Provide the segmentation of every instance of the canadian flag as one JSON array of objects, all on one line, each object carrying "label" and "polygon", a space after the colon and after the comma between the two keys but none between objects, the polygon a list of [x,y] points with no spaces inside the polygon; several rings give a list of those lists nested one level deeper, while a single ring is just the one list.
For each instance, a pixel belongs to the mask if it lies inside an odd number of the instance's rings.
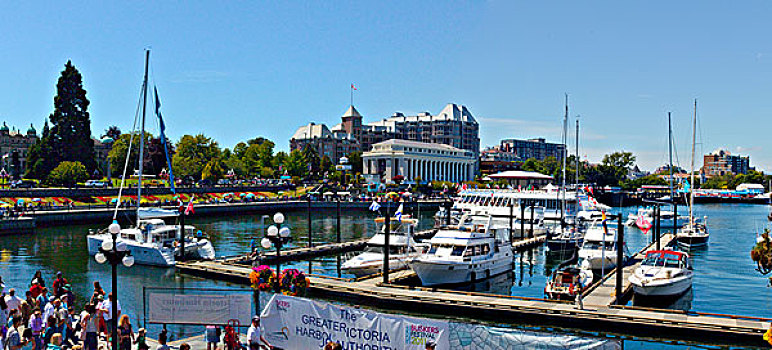
[{"label": "canadian flag", "polygon": [[649,230],[651,229],[652,225],[643,215],[639,215],[636,221],[636,226],[638,226],[645,233]]},{"label": "canadian flag", "polygon": [[194,209],[193,204],[194,196],[191,196],[191,197],[187,206],[184,206],[184,202],[180,201],[180,212],[183,212],[184,209],[184,214],[187,215],[194,214]]}]

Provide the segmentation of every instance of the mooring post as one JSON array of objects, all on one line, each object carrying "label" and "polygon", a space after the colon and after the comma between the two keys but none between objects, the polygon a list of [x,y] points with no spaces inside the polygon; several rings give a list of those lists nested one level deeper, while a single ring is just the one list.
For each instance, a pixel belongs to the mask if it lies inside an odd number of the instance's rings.
[{"label": "mooring post", "polygon": [[513,241],[513,235],[514,229],[513,225],[514,207],[514,203],[511,203],[510,206],[509,225],[509,239],[510,245]]},{"label": "mooring post", "polygon": [[657,206],[656,227],[656,231],[655,235],[656,245],[657,250],[661,249],[660,245],[661,237],[661,207]]},{"label": "mooring post", "polygon": [[185,225],[185,213],[186,209],[180,208],[180,257],[180,261],[185,261],[185,240],[186,236]]},{"label": "mooring post", "polygon": [[390,205],[388,199],[386,203],[386,208],[384,218],[384,234],[383,265],[382,269],[383,283],[388,285],[389,281],[389,263],[390,259],[389,255],[390,245]]},{"label": "mooring post", "polygon": [[518,202],[521,210],[520,221],[520,234],[521,238],[525,238],[525,220],[524,222],[525,216],[525,207],[523,202],[522,199]]},{"label": "mooring post", "polygon": [[677,203],[674,198],[671,198],[673,205],[673,221],[672,232],[674,235],[677,231],[678,227],[678,207]]},{"label": "mooring post", "polygon": [[445,204],[446,210],[445,226],[450,226],[451,222],[451,212],[452,206],[451,201],[447,201]]},{"label": "mooring post", "polygon": [[624,248],[624,228],[621,219],[621,215],[618,216],[617,235],[617,253],[616,276],[616,284],[615,288],[616,302],[617,305],[621,305],[622,301],[622,286],[624,262],[624,258],[623,254]]},{"label": "mooring post", "polygon": [[312,232],[311,203],[311,198],[309,195],[307,205],[307,211],[308,231],[308,247],[313,247],[312,236]]},{"label": "mooring post", "polygon": [[340,199],[338,196],[337,201],[337,205],[336,226],[336,241],[337,243],[341,243],[341,206]]},{"label": "mooring post", "polygon": [[534,231],[533,227],[534,223],[534,217],[535,205],[533,202],[530,206],[530,227],[528,235],[529,238],[534,238]]}]

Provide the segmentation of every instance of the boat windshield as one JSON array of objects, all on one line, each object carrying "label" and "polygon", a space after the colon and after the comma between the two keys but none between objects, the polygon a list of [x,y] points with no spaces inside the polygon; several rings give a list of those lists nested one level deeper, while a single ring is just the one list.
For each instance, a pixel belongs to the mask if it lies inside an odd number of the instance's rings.
[{"label": "boat windshield", "polygon": [[677,255],[673,254],[650,253],[646,257],[642,263],[642,265],[651,266],[673,268],[681,268],[684,266],[682,260]]},{"label": "boat windshield", "polygon": [[[382,246],[367,246],[364,251],[366,253],[370,253],[383,254],[384,252],[384,247]],[[389,249],[389,253],[392,254],[404,254],[404,247],[396,246],[390,246]]]},{"label": "boat windshield", "polygon": [[429,254],[434,254],[440,256],[462,256],[466,246],[462,246],[447,244],[433,244],[429,250]]}]

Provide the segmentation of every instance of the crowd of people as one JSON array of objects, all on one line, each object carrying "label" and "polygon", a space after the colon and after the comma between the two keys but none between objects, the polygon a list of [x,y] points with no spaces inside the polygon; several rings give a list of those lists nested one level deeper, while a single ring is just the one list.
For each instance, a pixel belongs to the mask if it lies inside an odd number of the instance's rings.
[{"label": "crowd of people", "polygon": [[[146,332],[141,327],[135,335],[128,315],[122,313],[118,302],[117,321],[113,318],[112,308],[114,296],[105,292],[98,282],[94,282],[92,295],[81,312],[76,313],[75,298],[71,286],[62,273],[58,272],[49,287],[41,273],[37,271],[24,291],[20,292],[13,288],[7,289],[0,276],[0,343],[2,350],[99,350],[99,339],[109,343],[114,326],[118,329],[119,350],[129,350],[135,348],[141,350],[149,350],[146,340]],[[24,298],[19,296],[24,293]]]}]

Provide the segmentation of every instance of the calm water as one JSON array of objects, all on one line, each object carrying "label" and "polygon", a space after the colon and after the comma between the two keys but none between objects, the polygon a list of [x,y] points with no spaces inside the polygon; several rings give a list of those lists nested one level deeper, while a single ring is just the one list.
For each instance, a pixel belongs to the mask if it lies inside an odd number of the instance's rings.
[{"label": "calm water", "polygon": [[[692,252],[692,261],[695,271],[693,291],[666,307],[684,308],[699,311],[766,317],[772,317],[772,290],[767,285],[767,278],[759,274],[749,256],[749,252],[755,241],[755,233],[764,223],[769,207],[757,205],[701,205],[695,208],[698,216],[707,215],[711,238],[709,248]],[[85,235],[90,228],[101,228],[107,223],[97,223],[93,225],[69,226],[39,229],[36,234],[13,237],[0,237],[0,273],[8,288],[25,289],[36,269],[42,271],[48,285],[57,271],[62,271],[72,284],[73,290],[82,303],[92,293],[92,281],[100,281],[105,289],[110,288],[110,267],[98,264],[87,253]],[[567,257],[550,253],[543,246],[517,255],[515,271],[462,289],[532,297],[542,297],[544,285],[553,267]],[[135,323],[141,321],[142,315],[143,286],[171,288],[228,288],[243,289],[244,287],[177,274],[171,269],[135,266],[131,268],[120,268],[119,291],[124,312],[132,316]],[[250,216],[195,219],[188,222],[206,231],[210,236],[219,256],[240,254],[249,250],[250,240],[262,238],[261,215]],[[363,212],[344,212],[342,217],[343,239],[348,240],[370,236],[375,228],[372,213]],[[312,222],[315,242],[330,242],[335,240],[335,211],[314,211]],[[305,245],[307,238],[307,221],[305,212],[286,213],[294,240],[290,245]],[[313,273],[337,275],[337,257],[328,257],[310,262]],[[631,251],[637,251],[647,243],[648,237],[635,228],[626,228],[626,238]],[[176,327],[177,337],[201,332],[197,327]],[[420,229],[431,227],[433,213],[423,211]],[[297,262],[288,265],[307,271],[309,262]],[[626,342],[626,347],[647,347],[648,342]],[[624,209],[625,215],[636,208]]]}]

